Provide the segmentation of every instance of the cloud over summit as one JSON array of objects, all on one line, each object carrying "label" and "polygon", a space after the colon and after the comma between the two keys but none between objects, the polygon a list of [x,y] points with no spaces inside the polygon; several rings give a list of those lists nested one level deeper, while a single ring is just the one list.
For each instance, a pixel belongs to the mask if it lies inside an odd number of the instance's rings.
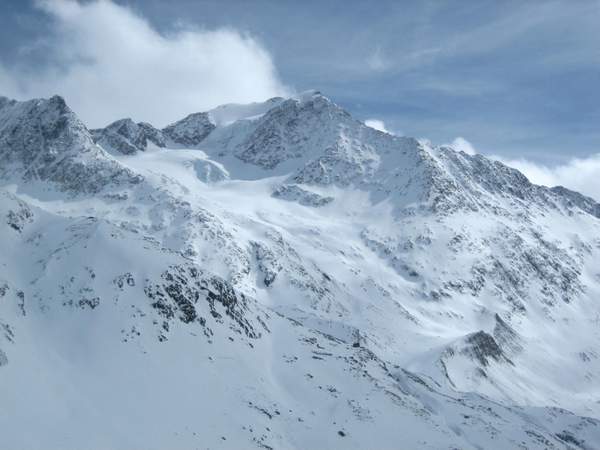
[{"label": "cloud over summit", "polygon": [[186,28],[179,28],[168,33],[160,33],[145,19],[130,9],[105,0],[81,3],[74,0],[42,0],[35,5],[52,18],[51,34],[46,44],[53,64],[24,76],[23,72],[0,65],[0,83],[2,94],[20,99],[60,94],[90,127],[101,126],[122,117],[130,117],[162,126],[189,113],[208,109],[217,105],[230,102],[242,103],[262,100],[287,93],[287,89],[280,81],[270,54],[256,39],[232,29],[209,30]]}]

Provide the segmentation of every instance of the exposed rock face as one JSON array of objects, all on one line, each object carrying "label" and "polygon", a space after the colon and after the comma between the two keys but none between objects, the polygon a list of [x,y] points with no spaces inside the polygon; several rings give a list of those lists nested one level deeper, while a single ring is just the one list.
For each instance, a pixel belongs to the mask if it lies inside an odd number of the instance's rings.
[{"label": "exposed rock face", "polygon": [[160,130],[145,122],[136,123],[129,118],[116,121],[104,128],[92,130],[94,141],[108,151],[129,155],[146,150],[149,142],[160,148],[165,148],[168,143],[190,148],[197,147],[210,133],[216,127],[211,121],[208,113],[203,112],[192,114]]},{"label": "exposed rock face", "polygon": [[193,147],[197,146],[215,129],[215,125],[211,122],[208,113],[202,112],[191,114],[184,118],[168,126],[162,130],[164,135],[173,142],[180,145],[188,147]]},{"label": "exposed rock face", "polygon": [[274,197],[291,201],[295,201],[305,206],[310,206],[319,207],[324,206],[332,202],[334,198],[330,196],[322,196],[314,192],[311,192],[297,185],[284,184],[275,189],[273,193]]},{"label": "exposed rock face", "polygon": [[211,328],[211,322],[218,324],[223,324],[227,318],[230,329],[237,333],[253,339],[260,338],[265,329],[260,316],[252,323],[250,304],[251,300],[239,293],[226,281],[217,277],[205,275],[198,267],[188,266],[173,266],[161,274],[161,284],[148,283],[144,290],[151,302],[152,307],[156,309],[163,318],[162,331],[159,337],[161,341],[166,339],[166,333],[170,330],[169,321],[177,315],[178,319],[187,324],[196,322],[202,326],[205,335],[210,337],[214,334]]},{"label": "exposed rock face", "polygon": [[32,100],[25,102],[10,101],[4,98],[0,103],[0,173],[1,177],[20,176],[25,180],[50,181],[58,185],[60,189],[78,193],[93,193],[98,192],[108,185],[133,185],[139,183],[142,179],[113,160],[100,148],[94,144],[88,130],[67,106],[61,97],[56,96],[46,100]]},{"label": "exposed rock face", "polygon": [[352,187],[367,190],[375,201],[390,199],[397,207],[400,214],[405,214],[407,206],[426,208],[441,214],[449,214],[456,210],[477,211],[483,209],[499,215],[527,214],[532,204],[553,208],[570,208],[576,206],[593,215],[598,215],[597,202],[562,188],[547,188],[531,184],[520,172],[483,156],[460,153],[449,147],[433,147],[409,137],[398,137],[375,130],[354,119],[348,113],[319,93],[313,92],[277,103],[265,113],[251,120],[241,120],[216,129],[203,142],[203,148],[216,159],[229,155],[274,174],[290,174],[286,183],[295,187],[280,187],[276,192],[301,189],[301,185]]},{"label": "exposed rock face", "polygon": [[593,199],[577,192],[575,192],[561,186],[551,187],[553,192],[558,194],[566,207],[570,210],[572,206],[576,206],[582,210],[596,217],[600,218],[600,204]]},{"label": "exposed rock face", "polygon": [[467,335],[466,342],[467,346],[461,351],[466,355],[474,359],[483,366],[489,365],[489,361],[493,360],[497,362],[511,362],[505,355],[493,336],[483,331],[479,331],[468,336]]},{"label": "exposed rock face", "polygon": [[105,128],[91,131],[95,142],[107,150],[116,152],[127,155],[146,150],[149,142],[161,148],[166,146],[166,139],[162,132],[151,125],[143,122],[136,123],[129,119],[121,119],[109,125]]},{"label": "exposed rock face", "polygon": [[522,339],[514,329],[509,325],[497,314],[495,314],[495,325],[492,333],[495,340],[501,349],[505,352],[503,353],[516,355],[523,350]]},{"label": "exposed rock face", "polygon": [[33,222],[34,216],[33,211],[29,208],[27,204],[9,193],[0,191],[0,199],[7,203],[10,202],[12,207],[6,211],[5,218],[7,224],[15,231],[21,233],[24,229],[26,225]]},{"label": "exposed rock face", "polygon": [[261,166],[267,169],[272,169],[284,162],[291,159],[305,159],[326,149],[322,145],[328,143],[318,141],[323,135],[322,131],[317,133],[319,127],[328,127],[333,125],[324,119],[331,114],[346,115],[342,110],[337,108],[322,96],[317,95],[307,101],[287,100],[269,111],[260,119],[258,125],[235,150],[235,155],[243,161]]}]

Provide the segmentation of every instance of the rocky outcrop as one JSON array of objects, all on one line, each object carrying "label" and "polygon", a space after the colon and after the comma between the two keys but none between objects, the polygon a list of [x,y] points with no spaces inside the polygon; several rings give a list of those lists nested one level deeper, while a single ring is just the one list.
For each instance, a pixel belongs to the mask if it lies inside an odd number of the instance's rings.
[{"label": "rocky outcrop", "polygon": [[210,120],[208,113],[202,112],[191,114],[184,118],[166,127],[162,130],[163,134],[171,141],[176,144],[186,147],[193,147],[197,146],[215,129],[215,125]]},{"label": "rocky outcrop", "polygon": [[294,201],[305,206],[320,207],[324,206],[332,202],[334,198],[330,196],[323,196],[314,192],[309,191],[297,185],[284,184],[276,188],[273,193],[273,197],[283,199],[283,200]]},{"label": "rocky outcrop", "polygon": [[99,147],[95,145],[88,130],[58,95],[48,99],[39,99],[21,102],[4,99],[0,102],[0,177],[5,178],[19,177],[28,181],[50,181],[61,189],[75,193],[96,193],[108,186],[125,185],[130,186],[140,183],[142,178],[122,166]]},{"label": "rocky outcrop", "polygon": [[143,122],[137,123],[130,119],[122,119],[112,123],[105,128],[92,130],[91,131],[95,143],[103,147],[105,150],[127,155],[133,154],[139,151],[146,151],[149,142],[163,149],[166,145],[166,139],[162,132],[151,125]]},{"label": "rocky outcrop", "polygon": [[198,323],[203,329],[207,338],[213,335],[212,324],[222,324],[226,323],[231,330],[252,339],[260,338],[265,329],[263,321],[257,313],[253,300],[238,292],[226,281],[217,277],[208,275],[198,268],[192,265],[186,266],[172,266],[161,274],[161,283],[153,283],[148,279],[143,291],[150,300],[152,307],[163,317],[162,329],[159,339],[164,341],[170,328],[169,324],[172,319],[177,318],[185,324]]}]

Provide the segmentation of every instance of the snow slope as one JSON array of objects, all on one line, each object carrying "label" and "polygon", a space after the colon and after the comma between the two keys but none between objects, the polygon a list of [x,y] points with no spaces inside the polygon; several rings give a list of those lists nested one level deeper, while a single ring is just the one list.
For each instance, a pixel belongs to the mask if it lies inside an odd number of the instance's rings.
[{"label": "snow slope", "polygon": [[600,326],[600,206],[593,200],[565,189],[534,186],[519,172],[496,162],[380,132],[365,126],[321,94],[312,91],[292,99],[275,99],[252,105],[227,105],[190,116],[162,130],[124,120],[91,134],[59,97],[20,103],[0,98],[0,390],[0,426],[6,448],[299,448],[600,448]]}]

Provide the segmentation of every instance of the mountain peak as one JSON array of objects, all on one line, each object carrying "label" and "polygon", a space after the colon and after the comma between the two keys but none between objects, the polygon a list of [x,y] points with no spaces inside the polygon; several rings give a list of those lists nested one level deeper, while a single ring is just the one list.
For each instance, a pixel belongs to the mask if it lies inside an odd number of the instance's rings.
[{"label": "mountain peak", "polygon": [[164,128],[162,131],[173,143],[184,146],[192,147],[196,146],[206,138],[215,127],[211,121],[208,113],[204,112],[198,112],[190,114],[184,118]]},{"label": "mountain peak", "polygon": [[309,90],[304,91],[297,94],[291,97],[293,99],[303,102],[311,101],[317,98],[321,98],[329,100],[318,90],[313,89],[309,89]]},{"label": "mountain peak", "polygon": [[105,186],[107,177],[114,182],[138,183],[139,178],[109,158],[105,152],[94,144],[89,131],[60,96],[54,96],[48,99],[36,99],[24,102],[12,101],[0,103],[0,160],[2,161],[1,176],[21,176],[27,179],[55,182],[62,189],[78,192],[97,192]]},{"label": "mountain peak", "polygon": [[[91,133],[60,98],[19,102],[0,98],[0,396],[13,413],[0,415],[0,424],[8,449],[43,442],[47,448],[81,447],[195,448],[200,440],[209,447],[388,448],[401,438],[408,448],[534,448],[593,447],[600,439],[600,406],[594,393],[600,391],[599,316],[600,207],[590,199],[560,187],[550,189],[532,184],[519,172],[491,159],[380,132],[359,121],[320,93],[245,105],[231,104],[188,116],[162,130],[124,118]],[[157,384],[170,387],[156,394]]]},{"label": "mountain peak", "polygon": [[[57,108],[61,110],[65,110],[68,109],[67,103],[66,103],[65,99],[61,96],[56,94],[56,95],[51,96],[47,101],[49,105]],[[44,101],[46,100],[41,100]]]},{"label": "mountain peak", "polygon": [[134,123],[130,118],[117,121],[102,130],[93,130],[95,141],[106,149],[116,149],[119,153],[130,154],[145,150],[149,141],[159,147],[200,148],[218,162],[231,158],[248,166],[227,163],[236,177],[287,175],[285,186],[275,188],[277,192],[300,192],[308,190],[295,185],[323,187],[354,187],[367,191],[375,202],[390,198],[399,210],[409,206],[431,207],[433,211],[446,214],[457,209],[476,211],[482,208],[509,214],[528,210],[528,205],[537,204],[547,207],[578,207],[593,215],[597,214],[597,203],[589,199],[585,200],[559,189],[552,190],[531,184],[521,172],[480,155],[467,155],[448,146],[433,147],[408,137],[395,136],[372,129],[356,119],[317,90],[309,90],[286,99],[278,97],[262,102],[246,104],[225,104],[208,111],[193,113],[161,130],[144,123]]},{"label": "mountain peak", "polygon": [[239,104],[233,103],[221,105],[206,112],[209,116],[211,122],[217,127],[227,126],[239,120],[247,120],[256,118],[264,114],[271,109],[282,103],[285,99],[281,97],[274,97],[262,102],[257,102],[246,104]]},{"label": "mountain peak", "polygon": [[106,150],[123,154],[130,155],[140,151],[146,151],[149,141],[158,147],[166,147],[166,139],[162,132],[151,125],[144,122],[135,123],[131,118],[117,120],[103,129],[90,130],[95,142]]}]

